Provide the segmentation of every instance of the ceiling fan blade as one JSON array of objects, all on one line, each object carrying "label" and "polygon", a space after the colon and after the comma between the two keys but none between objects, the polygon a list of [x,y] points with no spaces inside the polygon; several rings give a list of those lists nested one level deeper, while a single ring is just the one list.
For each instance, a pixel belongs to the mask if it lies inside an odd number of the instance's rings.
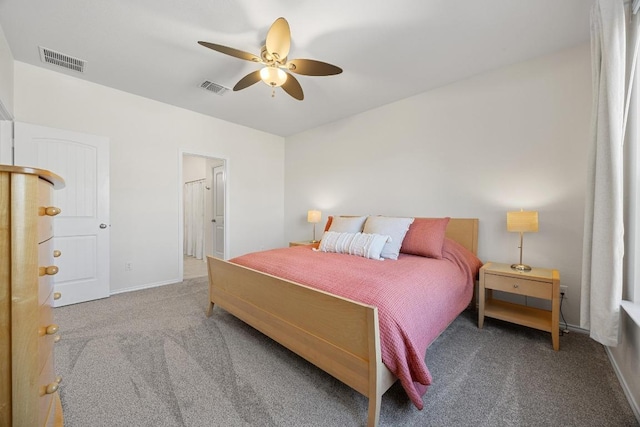
[{"label": "ceiling fan blade", "polygon": [[273,56],[276,61],[282,61],[288,56],[290,48],[291,42],[290,28],[288,23],[285,19],[281,17],[274,22],[267,33],[266,44],[267,51]]},{"label": "ceiling fan blade", "polygon": [[198,41],[198,44],[216,51],[238,58],[254,62],[261,62],[261,59],[257,56],[247,52],[232,48],[208,42]]},{"label": "ceiling fan blade", "polygon": [[343,70],[341,68],[331,64],[319,61],[307,59],[294,59],[287,62],[287,70],[301,75],[318,76],[323,76],[340,74]]},{"label": "ceiling fan blade", "polygon": [[284,91],[294,98],[301,101],[304,97],[303,91],[301,86],[297,80],[293,75],[289,74],[288,73],[286,82],[281,86]]},{"label": "ceiling fan blade", "polygon": [[252,85],[261,80],[260,75],[260,69],[250,73],[244,77],[234,86],[233,91],[238,91],[246,88]]}]

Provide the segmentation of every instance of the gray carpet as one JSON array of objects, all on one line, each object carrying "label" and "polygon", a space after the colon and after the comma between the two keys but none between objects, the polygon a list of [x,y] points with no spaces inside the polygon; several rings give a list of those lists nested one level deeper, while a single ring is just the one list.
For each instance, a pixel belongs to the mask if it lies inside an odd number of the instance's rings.
[{"label": "gray carpet", "polygon": [[[57,370],[64,378],[60,389],[67,427],[134,426],[360,426],[366,424],[367,402],[365,398],[217,307],[210,319],[205,317],[207,302],[206,278],[187,280],[183,283],[119,295],[107,299],[55,309],[55,318],[60,325],[62,340],[55,346]],[[426,407],[420,412],[413,406],[397,382],[382,398],[381,426],[639,426],[618,382],[602,346],[582,334],[572,333],[561,337],[561,351],[553,352],[549,334],[488,319],[483,330],[477,329],[475,313],[465,311],[430,347],[425,358],[435,381],[423,398]]]}]

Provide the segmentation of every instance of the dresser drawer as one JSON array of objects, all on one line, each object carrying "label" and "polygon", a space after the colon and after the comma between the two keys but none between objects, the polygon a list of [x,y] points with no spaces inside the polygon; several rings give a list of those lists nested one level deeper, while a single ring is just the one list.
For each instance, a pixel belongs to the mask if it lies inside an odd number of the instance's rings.
[{"label": "dresser drawer", "polygon": [[52,292],[44,304],[41,305],[39,309],[38,344],[38,369],[43,369],[46,363],[48,358],[52,357],[52,352],[55,338],[58,334],[58,326],[54,323],[53,308],[53,294]]},{"label": "dresser drawer", "polygon": [[41,179],[40,178],[38,186],[38,242],[42,242],[53,237],[53,217],[61,211],[58,208],[51,205],[53,188],[51,184]]},{"label": "dresser drawer", "polygon": [[64,422],[63,419],[62,408],[60,399],[59,392],[53,393],[53,401],[50,406],[50,410],[48,416],[44,425],[46,427],[58,427],[63,426]]},{"label": "dresser drawer", "polygon": [[40,374],[38,381],[39,394],[38,401],[38,425],[43,426],[47,420],[53,400],[54,395],[57,391],[59,383],[57,380],[54,369],[53,358],[53,353],[49,353],[49,357]]},{"label": "dresser drawer", "polygon": [[[43,242],[38,245],[38,259],[39,279],[38,304],[41,305],[47,300],[53,288],[53,275],[47,273],[46,267],[54,266],[53,245],[53,239],[51,238]],[[47,272],[51,273],[53,272],[50,268]]]},{"label": "dresser drawer", "polygon": [[552,283],[518,278],[509,277],[491,274],[485,274],[484,279],[485,289],[490,289],[508,292],[510,293],[550,300],[552,297]]}]

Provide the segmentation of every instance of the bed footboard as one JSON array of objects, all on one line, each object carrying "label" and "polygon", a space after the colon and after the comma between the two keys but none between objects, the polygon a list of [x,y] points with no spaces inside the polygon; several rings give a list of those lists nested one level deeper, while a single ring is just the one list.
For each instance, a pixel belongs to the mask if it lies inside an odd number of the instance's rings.
[{"label": "bed footboard", "polygon": [[379,419],[381,396],[397,380],[382,362],[377,308],[343,298],[293,282],[208,256],[209,288],[209,305],[206,316],[211,315],[214,303],[219,306],[359,392],[369,398],[368,426],[376,426]]}]

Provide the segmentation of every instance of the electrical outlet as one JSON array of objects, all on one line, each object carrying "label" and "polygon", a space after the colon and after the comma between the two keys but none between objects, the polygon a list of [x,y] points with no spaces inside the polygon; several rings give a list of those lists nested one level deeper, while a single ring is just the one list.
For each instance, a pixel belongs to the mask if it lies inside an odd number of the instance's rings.
[{"label": "electrical outlet", "polygon": [[133,267],[132,268],[132,263],[128,262],[126,263],[125,264],[125,271],[132,271]]},{"label": "electrical outlet", "polygon": [[568,299],[568,286],[564,285],[561,285],[560,288],[560,293],[563,294],[564,294],[564,299]]}]

